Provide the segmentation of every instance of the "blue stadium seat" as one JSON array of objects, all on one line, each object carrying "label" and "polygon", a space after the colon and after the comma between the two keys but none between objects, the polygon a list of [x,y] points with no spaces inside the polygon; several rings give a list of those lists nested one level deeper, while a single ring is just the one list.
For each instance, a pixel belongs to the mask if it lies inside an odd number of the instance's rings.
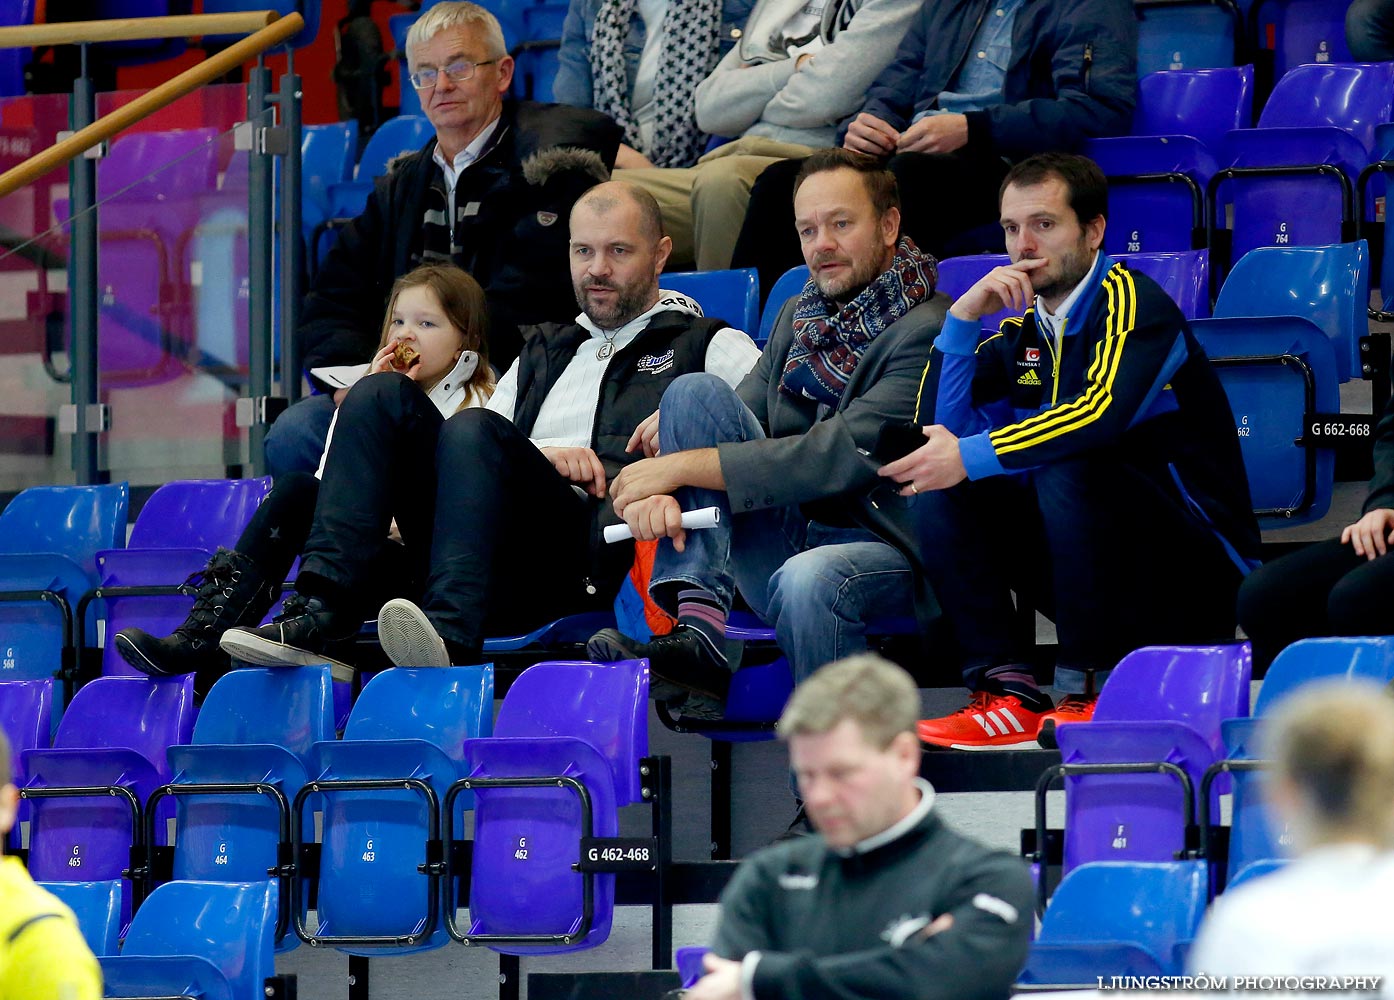
[{"label": "blue stadium seat", "polygon": [[1305,414],[1339,412],[1340,400],[1335,353],[1328,337],[1309,320],[1298,317],[1209,318],[1192,322],[1193,332],[1216,368],[1234,414],[1254,506],[1264,527],[1290,526],[1321,519],[1331,505],[1335,464],[1333,450],[1303,445]]},{"label": "blue stadium seat", "polygon": [[1332,3],[1327,0],[1257,0],[1249,10],[1256,25],[1258,45],[1272,53],[1274,77],[1279,78],[1301,64],[1347,63],[1353,59],[1345,38],[1345,21],[1346,3]]},{"label": "blue stadium seat", "polygon": [[315,228],[310,245],[319,246],[324,232],[340,228],[362,212],[373,189],[373,179],[387,173],[388,164],[397,156],[418,151],[435,135],[429,122],[424,116],[399,115],[382,124],[371,136],[359,160],[354,179],[329,186],[329,216]]},{"label": "blue stadium seat", "polygon": [[[0,49],[0,98],[25,95],[26,91],[24,67],[32,57],[32,50],[26,48]],[[0,27],[30,25],[34,22],[36,0],[14,0],[0,9]]]},{"label": "blue stadium seat", "polygon": [[1240,258],[1226,279],[1215,304],[1213,315],[1218,318],[1266,316],[1276,314],[1305,318],[1317,326],[1332,343],[1338,379],[1342,382],[1362,376],[1361,338],[1368,330],[1367,314],[1370,273],[1368,245],[1363,241],[1308,247],[1261,247]]},{"label": "blue stadium seat", "polygon": [[[335,738],[331,677],[327,666],[267,669],[239,668],[216,682],[202,705],[190,745],[172,746],[166,753],[173,780],[153,793],[146,813],[148,825],[154,822],[153,803],[167,794],[175,796],[177,839],[173,854],[173,878],[185,881],[257,881],[282,862],[279,853],[289,847],[290,803],[308,779],[305,760],[313,744]],[[287,951],[299,942],[289,931],[290,881],[287,876],[281,880],[277,940]],[[209,786],[244,786],[240,791],[209,791]],[[146,844],[153,844],[152,830],[147,829]]]},{"label": "blue stadium seat", "polygon": [[358,124],[355,119],[343,122],[306,126],[302,133],[302,232],[306,245],[308,266],[311,277],[316,273],[319,260],[329,247],[326,239],[316,243],[316,233],[325,234],[320,225],[332,217],[332,187],[352,179],[358,140]]},{"label": "blue stadium seat", "polygon": [[40,882],[40,887],[51,893],[73,911],[84,939],[95,956],[110,956],[118,954],[118,941],[121,919],[122,880],[116,879],[87,882]]},{"label": "blue stadium seat", "polygon": [[1231,131],[1218,155],[1222,168],[1213,175],[1207,187],[1208,220],[1217,231],[1229,210],[1233,217],[1231,261],[1259,246],[1320,245],[1355,239],[1354,182],[1373,151],[1375,125],[1389,120],[1394,102],[1394,63],[1305,65],[1294,68],[1280,80],[1267,101],[1256,128]]},{"label": "blue stadium seat", "polygon": [[584,662],[543,662],[526,669],[509,689],[499,712],[493,737],[468,740],[464,746],[470,771],[451,793],[474,792],[475,821],[470,884],[469,930],[462,935],[455,926],[453,901],[445,908],[452,934],[466,943],[485,945],[506,954],[544,954],[590,948],[604,942],[610,933],[614,902],[614,874],[576,871],[583,837],[612,838],[618,834],[618,807],[643,802],[640,762],[648,754],[647,725],[648,663],[643,660],[604,664]]},{"label": "blue stadium seat", "polygon": [[[189,742],[194,720],[192,675],[164,679],[113,677],[95,679],[78,692],[60,721],[51,749],[27,750],[21,755],[27,778],[20,795],[33,801],[28,866],[34,878],[50,881],[118,879],[129,865],[131,846],[140,842],[141,809],[153,790],[170,779],[164,755],[170,746]],[[131,899],[127,891],[123,911],[129,915]],[[103,789],[77,793],[73,789]]]},{"label": "blue stadium seat", "polygon": [[[160,486],[151,496],[133,524],[126,548],[112,548],[97,553],[98,586],[84,597],[83,606],[100,600],[105,608],[106,634],[110,636],[127,627],[140,627],[155,635],[167,635],[184,622],[194,600],[183,586],[192,575],[200,574],[217,547],[233,548],[254,511],[270,490],[270,476],[254,479],[173,481]],[[106,675],[138,676],[109,641],[103,652],[102,672]]]},{"label": "blue stadium seat", "polygon": [[768,296],[761,317],[758,336],[754,338],[762,348],[767,343],[779,314],[787,300],[801,294],[809,279],[809,268],[805,265],[799,265],[785,272],[775,283]]},{"label": "blue stadium seat", "polygon": [[534,647],[545,648],[555,645],[584,644],[596,631],[615,626],[615,616],[610,612],[584,612],[555,620],[526,633],[510,636],[489,637],[482,642],[482,650],[485,655],[517,651]]},{"label": "blue stadium seat", "polygon": [[264,981],[275,973],[272,945],[277,909],[275,883],[264,880],[252,883],[168,883],[157,888],[144,903],[130,927],[120,956],[100,958],[106,998],[126,998],[195,996],[207,1000],[250,1000],[264,996]]},{"label": "blue stadium seat", "polygon": [[1278,858],[1266,858],[1248,863],[1242,868],[1227,882],[1226,890],[1238,887],[1246,882],[1257,879],[1281,870],[1290,862],[1286,859]]},{"label": "blue stadium seat", "polygon": [[1245,35],[1242,15],[1232,0],[1164,0],[1136,5],[1139,27],[1137,73],[1143,75],[1159,71],[1234,66]]},{"label": "blue stadium seat", "polygon": [[704,973],[703,968],[703,958],[712,950],[704,946],[679,947],[675,954],[675,964],[681,980],[681,984],[684,989],[691,988]]},{"label": "blue stadium seat", "polygon": [[1189,250],[1204,244],[1204,187],[1216,169],[1214,154],[1227,131],[1249,126],[1252,112],[1253,70],[1252,66],[1151,73],[1139,82],[1139,99],[1132,136],[1088,140],[1083,150],[1110,179],[1109,224],[1104,243],[1110,253]]},{"label": "blue stadium seat", "polygon": [[1259,766],[1267,750],[1262,744],[1262,721],[1277,705],[1305,685],[1315,681],[1342,679],[1368,684],[1374,692],[1394,679],[1394,637],[1336,637],[1302,640],[1287,647],[1274,660],[1266,674],[1254,707],[1254,718],[1232,718],[1222,723],[1222,737],[1225,747],[1225,757],[1215,765],[1207,779],[1213,782],[1220,773],[1229,772],[1233,788],[1231,830],[1229,839],[1227,872],[1230,885],[1249,866],[1284,857],[1291,837],[1288,829],[1275,830],[1270,822]]},{"label": "blue stadium seat", "polygon": [[53,677],[70,653],[75,637],[73,610],[81,595],[97,583],[96,555],[99,550],[114,548],[124,542],[129,490],[126,483],[95,486],[32,487],[19,493],[0,514],[0,631],[5,637],[0,675],[8,679]]},{"label": "blue stadium seat", "polygon": [[759,282],[757,269],[751,268],[733,270],[698,272],[666,273],[659,278],[662,289],[681,293],[697,301],[707,316],[723,319],[733,327],[749,334],[759,328]]},{"label": "blue stadium seat", "polygon": [[[292,805],[292,838],[297,845],[306,842],[304,806],[315,795],[323,805],[323,838],[318,885],[318,929],[312,935],[302,919],[304,878],[295,879],[297,897],[290,907],[297,934],[306,942],[337,947],[354,954],[400,954],[440,947],[450,939],[440,917],[446,910],[443,869],[424,874],[419,867],[441,859],[427,857],[427,844],[441,838],[441,804],[453,782],[465,774],[465,741],[493,732],[493,669],[489,666],[386,670],[369,681],[354,706],[342,741],[315,743],[309,753],[310,782],[301,789]],[[473,806],[470,796],[459,796],[455,824],[459,829],[463,810]]]},{"label": "blue stadium seat", "polygon": [[545,1],[521,6],[523,32],[519,44],[514,44],[515,68],[513,83],[513,93],[516,98],[544,102],[554,101],[553,85],[559,66],[559,51],[563,25],[569,8],[568,4]]},{"label": "blue stadium seat", "polygon": [[[185,51],[188,42],[182,37],[163,39],[145,39],[102,43],[96,48],[108,65],[139,65],[175,58]],[[143,17],[188,15],[192,13],[192,0],[97,0],[85,6],[83,19],[101,20]]]},{"label": "blue stadium seat", "polygon": [[[46,678],[23,680],[0,680],[0,729],[8,738],[11,750],[12,782],[21,787],[25,782],[22,753],[27,750],[49,747],[53,723],[52,702],[52,680]],[[7,836],[4,845],[7,852],[13,852],[21,847],[20,824],[28,820],[28,803],[22,805],[17,822]]]},{"label": "blue stadium seat", "polygon": [[1203,861],[1179,861],[1158,863],[1094,862],[1067,873],[1053,896],[1019,981],[1022,985],[1096,985],[1098,977],[1174,975],[1182,971],[1176,960],[1176,944],[1194,939],[1208,899],[1206,870]]}]

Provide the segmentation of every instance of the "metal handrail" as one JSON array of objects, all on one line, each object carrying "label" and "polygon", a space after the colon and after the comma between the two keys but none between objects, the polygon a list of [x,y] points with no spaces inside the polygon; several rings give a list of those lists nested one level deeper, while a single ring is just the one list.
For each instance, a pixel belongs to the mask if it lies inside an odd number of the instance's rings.
[{"label": "metal handrail", "polygon": [[30,158],[0,176],[0,199],[26,186],[139,121],[206,84],[210,83],[294,35],[304,27],[303,18],[297,13],[278,18],[259,30],[148,92]]},{"label": "metal handrail", "polygon": [[221,14],[184,15],[114,19],[0,27],[0,49],[23,47],[97,43],[114,41],[201,37],[228,34],[251,34],[272,23],[281,16],[275,11],[266,10]]}]

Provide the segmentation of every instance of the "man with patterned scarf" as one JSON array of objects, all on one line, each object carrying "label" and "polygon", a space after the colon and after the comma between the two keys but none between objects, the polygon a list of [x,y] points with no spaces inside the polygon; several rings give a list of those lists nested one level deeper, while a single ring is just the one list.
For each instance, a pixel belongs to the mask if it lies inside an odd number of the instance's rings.
[{"label": "man with patterned scarf", "polygon": [[[755,611],[771,624],[798,680],[824,664],[864,649],[867,619],[915,613],[925,624],[938,611],[915,554],[915,523],[907,500],[876,474],[882,427],[907,423],[913,415],[920,377],[950,300],[936,291],[937,263],[900,234],[896,179],[870,157],[843,149],[825,149],[807,158],[795,189],[795,211],[801,244],[812,275],[802,293],[785,304],[759,363],[734,391],[703,374],[685,375],[666,389],[659,411],[659,456],[628,465],[611,486],[613,505],[639,539],[660,539],[649,594],[679,619],[675,631],[642,644],[610,628],[592,636],[587,650],[594,661],[648,657],[654,698],[673,701],[694,692],[708,699],[724,699],[731,678],[724,643],[726,619],[736,588]],[[681,529],[680,511],[712,506],[722,510],[717,527],[689,533]]]},{"label": "man with patterned scarf", "polygon": [[616,167],[689,167],[703,151],[707,138],[697,127],[693,109],[694,91],[737,38],[755,0],[571,0],[564,26],[553,93],[557,102],[601,111],[621,126],[625,136],[615,163]]}]

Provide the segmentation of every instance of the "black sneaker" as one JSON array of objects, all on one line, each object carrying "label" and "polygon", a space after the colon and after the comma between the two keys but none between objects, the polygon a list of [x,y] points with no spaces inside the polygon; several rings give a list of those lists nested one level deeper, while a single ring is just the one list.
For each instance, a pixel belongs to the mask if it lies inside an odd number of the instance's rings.
[{"label": "black sneaker", "polygon": [[[615,629],[604,629],[593,635],[587,644],[587,655],[595,662],[645,658],[649,660],[651,676],[670,685],[724,702],[729,688],[731,674],[725,657],[700,630],[680,624],[670,634],[655,637],[648,643],[637,642]],[[651,684],[650,697],[659,697],[655,686]]]},{"label": "black sneaker", "polygon": [[328,609],[320,598],[309,598],[295,592],[286,599],[281,613],[269,624],[254,628],[229,629],[223,636],[220,644],[223,651],[238,661],[265,666],[291,666],[329,664],[335,680],[351,681],[354,674],[354,667],[325,654],[329,645],[353,639],[361,625],[361,619]]}]

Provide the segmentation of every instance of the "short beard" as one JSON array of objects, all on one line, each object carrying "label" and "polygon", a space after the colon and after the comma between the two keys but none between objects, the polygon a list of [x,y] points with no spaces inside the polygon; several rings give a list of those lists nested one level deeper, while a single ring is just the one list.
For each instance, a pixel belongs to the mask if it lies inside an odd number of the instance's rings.
[{"label": "short beard", "polygon": [[576,297],[582,311],[597,327],[608,331],[621,328],[646,311],[650,288],[623,288],[611,285],[590,287],[604,287],[613,289],[618,292],[613,305],[602,310],[585,297],[586,285],[575,285]]},{"label": "short beard", "polygon": [[815,284],[824,296],[841,304],[845,304],[853,300],[875,280],[883,270],[879,262],[871,261],[859,265],[855,262],[847,275],[841,279],[832,279],[827,284],[815,277]]}]

